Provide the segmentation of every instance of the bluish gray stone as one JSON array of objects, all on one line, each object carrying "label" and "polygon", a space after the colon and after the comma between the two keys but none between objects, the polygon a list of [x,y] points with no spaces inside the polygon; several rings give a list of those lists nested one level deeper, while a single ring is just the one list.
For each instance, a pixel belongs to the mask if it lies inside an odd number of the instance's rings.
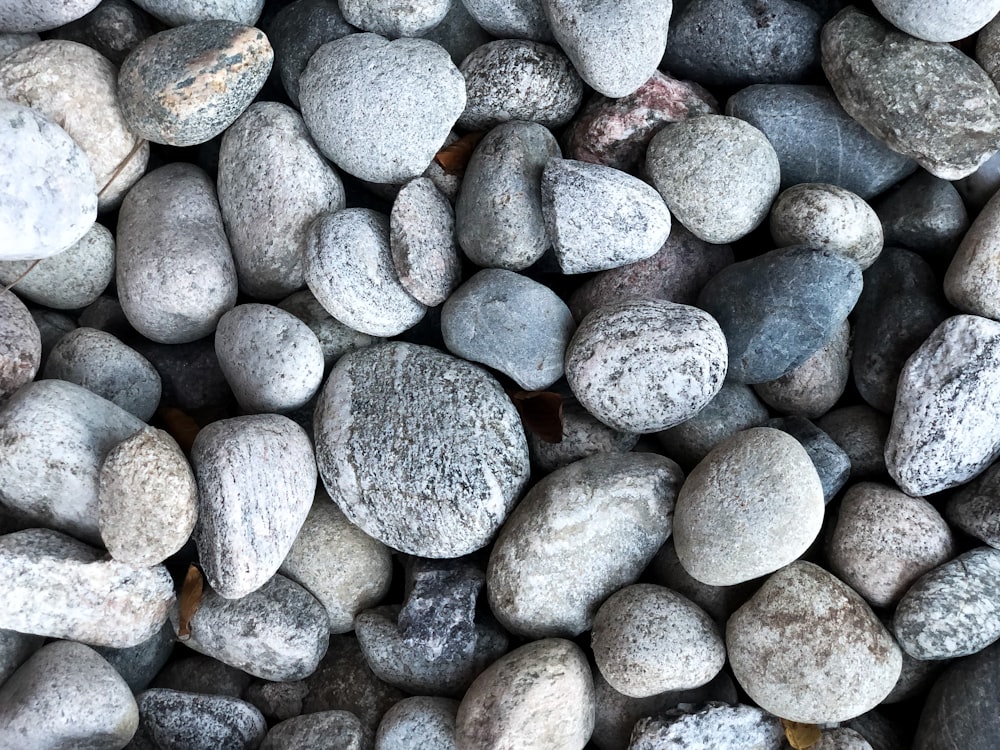
[{"label": "bluish gray stone", "polygon": [[373,740],[371,731],[364,726],[356,716],[346,711],[329,711],[308,714],[287,719],[271,727],[259,750],[305,750],[311,748],[332,747],[338,750],[371,750]]},{"label": "bluish gray stone", "polygon": [[139,712],[139,736],[144,736],[157,748],[184,748],[188,750],[251,750],[259,746],[267,731],[265,719],[254,706],[240,699],[226,696],[198,694],[166,689],[150,689],[137,696]]},{"label": "bluish gray stone", "polygon": [[542,42],[552,41],[552,33],[545,14],[542,0],[460,0],[479,25],[496,38],[522,38]]},{"label": "bluish gray stone", "polygon": [[851,460],[847,453],[825,432],[810,421],[802,417],[791,416],[772,419],[767,422],[766,426],[782,430],[798,440],[805,449],[818,473],[823,488],[824,500],[828,504],[849,479],[851,472]]},{"label": "bluish gray stone", "polygon": [[922,170],[901,183],[898,188],[883,195],[874,205],[882,224],[886,248],[897,246],[912,250],[931,262],[943,263],[949,261],[970,224],[970,217],[960,194],[953,183]]},{"label": "bluish gray stone", "polygon": [[423,750],[456,750],[455,725],[459,702],[451,699],[419,696],[404,699],[387,711],[380,724],[375,739],[375,750],[412,750],[416,748]]},{"label": "bluish gray stone", "polygon": [[729,705],[713,700],[702,707],[687,704],[659,715],[640,719],[634,728],[628,750],[661,750],[668,747],[716,748],[731,747],[752,747],[758,750],[780,750],[786,746],[784,729],[780,719],[755,706],[743,705]]},{"label": "bluish gray stone", "polygon": [[948,500],[944,510],[945,516],[953,526],[992,547],[1000,549],[1000,505],[995,501],[1000,494],[1000,464],[994,463],[985,472],[957,490]]},{"label": "bluish gray stone", "polygon": [[146,689],[167,662],[173,651],[175,643],[175,637],[173,629],[169,622],[165,623],[156,633],[146,640],[132,647],[122,648],[96,647],[95,649],[123,678],[132,692],[136,694]]},{"label": "bluish gray stone", "polygon": [[450,661],[471,656],[475,649],[476,633],[475,616],[476,602],[485,582],[485,573],[472,563],[453,561],[434,561],[413,557],[407,566],[407,596],[398,617],[399,630],[406,644],[431,660]]},{"label": "bluish gray stone", "polygon": [[169,26],[179,26],[201,21],[226,20],[248,25],[256,23],[264,4],[263,0],[136,0],[136,4]]},{"label": "bluish gray stone", "polygon": [[152,33],[150,18],[144,11],[128,0],[102,0],[99,5],[86,15],[72,22],[62,25],[51,33],[50,37],[74,41],[89,46],[101,54],[118,67],[133,49]]}]

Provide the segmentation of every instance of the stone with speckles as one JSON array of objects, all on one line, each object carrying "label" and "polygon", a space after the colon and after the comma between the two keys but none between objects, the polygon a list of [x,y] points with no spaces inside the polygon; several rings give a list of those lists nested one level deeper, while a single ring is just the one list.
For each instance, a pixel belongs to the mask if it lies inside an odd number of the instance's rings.
[{"label": "stone with speckles", "polygon": [[545,14],[542,0],[460,0],[467,8],[470,14],[481,27],[496,38],[520,38],[543,42],[552,41],[552,33]]},{"label": "stone with speckles", "polygon": [[176,690],[153,688],[136,696],[139,710],[139,727],[134,741],[140,748],[183,747],[187,750],[215,750],[219,748],[249,749],[259,746],[267,731],[267,724],[260,711],[251,704],[238,698],[219,695],[206,695]]},{"label": "stone with speckles", "polygon": [[456,750],[455,725],[459,702],[451,699],[422,696],[405,698],[387,711],[379,725],[375,740],[375,750],[411,750],[417,746],[422,750]]},{"label": "stone with speckles", "polygon": [[458,0],[411,0],[403,4],[395,0],[340,0],[340,5],[347,22],[362,30],[379,34],[389,38],[422,36],[443,20],[453,2]]},{"label": "stone with speckles", "polygon": [[369,750],[372,746],[372,733],[355,715],[347,711],[334,710],[307,714],[287,719],[273,726],[260,746],[260,750],[298,750],[305,748],[335,747],[339,750]]},{"label": "stone with speckles", "polygon": [[881,15],[897,28],[914,37],[932,42],[954,42],[973,35],[1000,13],[1000,0],[951,0],[947,2],[928,4],[914,4],[901,0],[874,0],[874,5]]},{"label": "stone with speckles", "polygon": [[5,0],[0,6],[0,32],[38,32],[53,29],[84,16],[99,4],[100,0],[60,0],[56,2],[34,2],[26,4],[15,0]]},{"label": "stone with speckles", "polygon": [[1000,280],[996,272],[1000,259],[1000,243],[997,238],[1000,227],[1000,198],[994,197],[987,203],[963,237],[944,277],[944,292],[949,302],[963,312],[1000,320]]},{"label": "stone with speckles", "polygon": [[169,26],[179,26],[198,22],[218,20],[230,21],[251,26],[257,21],[264,4],[263,0],[136,0],[136,4]]},{"label": "stone with speckles", "polygon": [[291,295],[277,304],[278,307],[293,314],[307,325],[317,337],[323,352],[324,362],[327,369],[342,355],[352,350],[382,342],[381,338],[364,334],[347,326],[332,316],[319,302],[309,290],[302,290]]},{"label": "stone with speckles", "polygon": [[695,747],[700,748],[751,747],[761,750],[783,750],[786,746],[784,728],[778,718],[754,706],[740,704],[728,705],[713,700],[703,706],[684,705],[673,708],[656,716],[647,716],[637,720],[628,750],[659,750],[666,747]]},{"label": "stone with speckles", "polygon": [[117,66],[121,64],[131,50],[152,33],[151,19],[144,11],[129,0],[103,0],[94,10],[83,17],[56,29],[50,34],[50,38],[64,39],[85,44],[106,57]]},{"label": "stone with speckles", "polygon": [[957,490],[947,501],[944,512],[947,519],[955,527],[992,547],[1000,549],[1000,505],[994,499],[1000,495],[1000,463],[995,463],[975,479]]},{"label": "stone with speckles", "polygon": [[6,399],[22,386],[32,381],[40,368],[42,355],[42,341],[40,329],[23,303],[11,290],[0,291],[0,402]]},{"label": "stone with speckles", "polygon": [[527,436],[533,462],[541,469],[547,472],[598,453],[626,454],[633,449],[639,438],[639,434],[615,430],[602,423],[591,414],[563,387],[557,385],[553,388],[562,395],[562,440],[557,443],[548,442],[532,432],[528,432]]},{"label": "stone with speckles", "polygon": [[420,177],[406,184],[397,195],[390,214],[390,245],[394,267],[404,288],[418,301],[430,307],[442,304],[461,281],[461,262],[455,235],[455,214],[448,200],[428,177]]}]

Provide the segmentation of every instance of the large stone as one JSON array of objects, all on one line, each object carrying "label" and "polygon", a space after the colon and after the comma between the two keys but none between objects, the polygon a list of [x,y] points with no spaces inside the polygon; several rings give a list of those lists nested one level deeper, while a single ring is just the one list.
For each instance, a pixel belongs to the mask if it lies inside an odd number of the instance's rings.
[{"label": "large stone", "polygon": [[874,0],[875,7],[884,18],[901,30],[912,36],[931,42],[954,42],[973,35],[1000,13],[1000,0],[953,0],[949,2],[926,4],[915,4],[900,0]]},{"label": "large stone", "polygon": [[264,0],[138,0],[136,4],[169,26],[179,26],[201,21],[218,20],[226,20],[249,25],[255,23],[260,15]]},{"label": "large stone", "polygon": [[235,697],[197,694],[178,690],[150,689],[137,696],[140,723],[136,741],[140,748],[163,748],[193,750],[214,750],[224,748],[236,750],[248,750],[259,746],[267,731],[265,719],[254,706]]},{"label": "large stone", "polygon": [[744,747],[760,750],[784,750],[787,746],[783,726],[778,718],[754,706],[738,704],[728,705],[715,701],[702,706],[682,705],[658,715],[641,718],[636,724],[627,750],[658,750],[675,747],[709,748]]},{"label": "large stone", "polygon": [[459,705],[458,701],[442,698],[418,696],[404,699],[387,711],[380,724],[375,739],[375,750],[411,750],[416,747],[422,750],[457,750],[455,731],[456,716]]}]

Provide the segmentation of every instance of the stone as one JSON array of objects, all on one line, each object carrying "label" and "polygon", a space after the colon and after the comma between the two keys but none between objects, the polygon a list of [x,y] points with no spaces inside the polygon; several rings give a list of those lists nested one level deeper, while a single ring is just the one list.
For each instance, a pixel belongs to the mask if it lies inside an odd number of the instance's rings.
[{"label": "stone", "polygon": [[196,437],[190,454],[199,489],[198,519],[194,534],[205,579],[216,593],[228,599],[239,599],[257,590],[273,576],[291,548],[312,504],[317,476],[312,446],[304,430],[286,417],[273,414],[262,414],[219,420],[203,428]]},{"label": "stone", "polygon": [[476,21],[466,8],[464,1],[453,1],[443,19],[435,26],[422,34],[423,38],[433,41],[447,50],[456,66],[460,65],[463,59],[478,47],[489,42],[493,39]]},{"label": "stone", "polygon": [[707,614],[691,601],[669,589],[651,584],[636,584],[622,589],[605,600],[594,617],[591,640],[597,667],[612,687],[626,695],[638,698],[699,687],[716,676],[725,663],[725,648],[717,626]]},{"label": "stone", "polygon": [[327,711],[289,718],[273,726],[269,731],[260,746],[260,750],[297,750],[301,748],[318,748],[324,745],[336,747],[340,750],[370,750],[372,743],[371,733],[356,716],[346,711]]},{"label": "stone", "polygon": [[542,213],[557,261],[564,274],[578,274],[615,268],[648,258],[661,248],[670,232],[671,221],[668,209],[655,190],[637,178],[609,167],[553,157],[547,162],[541,177]]},{"label": "stone", "polygon": [[40,331],[28,309],[14,293],[9,290],[2,290],[0,294],[0,402],[4,401],[22,386],[32,381],[40,368],[42,355],[42,340]]},{"label": "stone", "polygon": [[159,405],[161,393],[161,380],[154,367],[140,354],[111,334],[88,327],[78,327],[61,338],[50,352],[44,371],[44,377],[76,383],[110,401],[143,421],[149,421]]},{"label": "stone", "polygon": [[61,641],[51,643],[37,651],[0,687],[0,745],[13,748],[84,748],[96,750],[119,750],[127,745],[136,731],[139,721],[137,704],[128,686],[111,665],[92,649],[79,643]]},{"label": "stone", "polygon": [[310,225],[305,244],[305,279],[315,297],[327,311],[344,324],[362,333],[379,337],[395,336],[417,324],[428,309],[409,294],[401,282],[392,261],[389,218],[371,209],[363,208],[350,208],[338,212],[322,214]]},{"label": "stone", "polygon": [[895,189],[886,193],[873,205],[881,222],[886,247],[902,247],[912,250],[935,264],[949,262],[969,227],[970,219],[961,194],[954,184],[921,170],[905,180]]},{"label": "stone", "polygon": [[891,721],[876,709],[874,709],[844,723],[845,727],[850,728],[862,735],[872,746],[874,750],[904,750],[906,746],[901,729],[898,723]]},{"label": "stone", "polygon": [[126,121],[134,132],[153,142],[173,146],[190,146],[207,142],[227,129],[250,104],[260,91],[271,69],[273,52],[266,36],[259,29],[231,21],[214,20],[190,23],[155,34],[138,45],[123,62],[118,79],[119,103]]},{"label": "stone", "polygon": [[598,92],[608,97],[617,98],[632,94],[655,73],[666,48],[672,4],[669,0],[631,0],[627,2],[595,4],[577,0],[543,0],[543,6],[555,39],[565,52],[584,81]]},{"label": "stone", "polygon": [[12,630],[0,629],[0,687],[4,684],[28,658],[40,648],[46,642],[44,637],[19,632]]},{"label": "stone", "polygon": [[743,237],[762,223],[779,188],[780,168],[776,152],[762,132],[744,121],[720,115],[704,115],[666,126],[653,137],[647,151],[645,166],[654,184],[677,221],[699,238],[714,244],[728,243]]},{"label": "stone", "polygon": [[872,746],[862,735],[850,728],[843,727],[824,731],[818,742],[811,747],[815,750],[872,750]]},{"label": "stone", "polygon": [[143,356],[153,364],[160,376],[162,388],[161,406],[193,411],[204,409],[226,409],[235,405],[235,399],[221,370],[215,352],[213,339],[208,338],[184,344],[157,344],[137,338],[134,344]]},{"label": "stone", "polygon": [[893,606],[919,577],[951,559],[955,554],[955,541],[948,526],[937,510],[924,499],[908,496],[893,488],[876,483],[864,482],[851,486],[842,499],[836,524],[827,544],[827,556],[832,572],[865,598],[874,607],[884,608]]},{"label": "stone", "polygon": [[770,226],[772,236],[777,246],[805,245],[832,250],[856,261],[864,270],[873,264],[882,251],[883,237],[881,222],[872,207],[857,195],[835,185],[818,183],[807,183],[794,186],[782,192],[771,207]]},{"label": "stone", "polygon": [[970,210],[974,212],[980,210],[995,193],[1000,186],[1000,151],[984,163],[972,174],[953,183]]},{"label": "stone", "polygon": [[303,679],[289,682],[277,682],[255,679],[243,693],[243,698],[257,707],[269,722],[280,722],[302,715],[302,701],[309,692]]},{"label": "stone", "polygon": [[444,698],[419,696],[404,699],[387,711],[378,728],[375,738],[374,750],[414,750],[457,750],[455,731],[459,701]]},{"label": "stone", "polygon": [[641,718],[636,724],[628,750],[658,750],[669,747],[735,747],[740,745],[767,750],[782,750],[785,746],[785,733],[780,719],[754,706],[738,704],[729,706],[715,700],[696,710],[694,705],[682,705],[659,716]]},{"label": "stone", "polygon": [[321,151],[341,169],[359,178],[380,183],[402,183],[421,174],[440,147],[467,104],[463,78],[443,48],[428,40],[405,38],[390,41],[375,34],[350,34],[325,44],[311,58],[299,81],[301,108],[306,125]]},{"label": "stone", "polygon": [[824,500],[828,504],[847,482],[851,474],[852,464],[851,459],[845,451],[825,432],[807,418],[793,416],[771,419],[764,426],[782,430],[798,440],[805,449],[818,473],[823,488]]},{"label": "stone", "polygon": [[955,181],[972,173],[1000,148],[1000,96],[983,69],[952,45],[922,41],[892,29],[879,20],[849,6],[822,27],[822,68],[844,110],[895,151],[913,158],[932,175]]},{"label": "stone", "polygon": [[74,319],[65,314],[44,308],[29,308],[29,313],[37,326],[40,334],[42,350],[41,361],[43,367],[51,350],[61,337],[77,327]]},{"label": "stone", "polygon": [[450,296],[442,308],[441,329],[445,344],[450,352],[467,360],[487,365],[507,375],[525,390],[543,390],[562,377],[564,353],[576,326],[568,307],[555,293],[546,286],[514,272],[500,269],[485,269],[475,274]]},{"label": "stone", "polygon": [[850,462],[850,477],[851,481],[884,479],[888,477],[885,459],[885,447],[890,428],[890,419],[884,414],[867,405],[855,405],[832,410],[816,421],[816,425],[831,438],[848,455]]},{"label": "stone", "polygon": [[223,134],[218,163],[218,197],[223,219],[231,245],[241,290],[260,300],[280,299],[304,286],[303,247],[309,225],[319,215],[345,208],[344,190],[340,178],[315,146],[300,115],[288,106],[274,102],[258,102],[251,105]]},{"label": "stone", "polygon": [[[281,681],[301,680],[313,673],[327,650],[330,634],[324,607],[302,587],[281,575],[275,575],[256,590],[239,599],[228,599],[207,588],[196,611],[190,621],[190,637],[181,639],[188,648],[263,679]],[[174,607],[170,616],[175,632],[179,631],[179,611]]]},{"label": "stone", "polygon": [[408,37],[421,37],[443,20],[452,4],[452,0],[421,0],[402,5],[389,0],[341,0],[340,5],[346,21],[363,31],[376,33],[389,38]]},{"label": "stone", "polygon": [[110,293],[100,295],[97,299],[80,312],[76,319],[77,325],[104,331],[123,339],[128,339],[136,345],[141,345],[142,339],[134,335],[138,332],[130,323],[116,294]]},{"label": "stone", "polygon": [[552,41],[553,37],[544,9],[543,0],[461,0],[478,25],[494,37],[502,39],[509,38],[520,38],[543,42]]},{"label": "stone", "polygon": [[533,464],[543,471],[548,472],[592,455],[600,453],[625,454],[632,450],[639,438],[639,434],[614,430],[598,420],[586,410],[567,389],[557,384],[553,387],[562,397],[562,441],[554,443],[549,442],[533,432],[527,431],[528,444]]},{"label": "stone", "polygon": [[781,188],[786,189],[800,183],[822,183],[833,184],[850,191],[867,201],[915,171],[917,164],[909,158],[892,150],[847,113],[829,88],[823,86],[777,83],[751,85],[730,97],[726,105],[726,114],[747,121],[765,134],[777,154],[781,170]]},{"label": "stone", "polygon": [[95,651],[105,659],[125,681],[132,693],[136,694],[145,690],[171,657],[175,643],[174,632],[168,621],[150,638],[134,646],[123,648],[95,647]]},{"label": "stone", "polygon": [[57,380],[41,380],[22,386],[0,409],[0,443],[6,447],[0,454],[0,503],[33,524],[63,531],[95,545],[101,544],[98,518],[100,465],[107,452],[120,442],[144,428],[144,423],[114,404],[76,384]]},{"label": "stone", "polygon": [[513,404],[491,376],[471,364],[425,346],[396,342],[354,351],[338,360],[319,395],[315,418],[316,456],[323,482],[333,499],[351,522],[389,547],[409,554],[437,558],[459,557],[489,544],[529,480],[529,457],[521,423]]},{"label": "stone", "polygon": [[[246,692],[251,682],[251,676],[242,671],[206,656],[194,654],[167,664],[154,680],[152,684],[154,688],[191,692],[209,695],[220,695],[238,698]],[[169,620],[167,624],[173,639],[175,633]]]},{"label": "stone", "polygon": [[581,323],[566,349],[566,378],[573,393],[583,406],[602,422],[617,430],[638,433],[657,432],[679,424],[694,416],[714,398],[721,388],[727,371],[726,341],[718,324],[710,315],[693,307],[663,301],[638,299],[614,304],[594,310]]},{"label": "stone", "polygon": [[534,485],[507,520],[492,550],[487,571],[487,591],[492,612],[506,629],[526,637],[576,636],[590,628],[596,610],[611,593],[636,581],[670,533],[673,506],[683,473],[673,461],[655,454],[630,453],[622,455],[598,454],[556,470]]},{"label": "stone", "polygon": [[808,723],[844,722],[873,708],[891,691],[901,672],[901,653],[895,642],[860,595],[815,564],[798,561],[771,575],[754,596],[729,619],[726,632],[726,646],[735,678],[751,698],[766,711],[793,721]]},{"label": "stone", "polygon": [[754,258],[727,266],[703,286],[697,304],[717,320],[727,340],[729,361],[728,378],[736,382],[755,384],[778,379],[800,365],[828,342],[840,328],[857,301],[862,288],[862,271],[856,263],[828,250],[815,249],[807,246],[797,246],[768,252]]},{"label": "stone", "polygon": [[114,275],[115,269],[115,243],[112,233],[102,225],[95,222],[83,237],[63,252],[42,260],[32,267],[33,261],[0,261],[0,285],[9,285],[19,295],[32,302],[59,310],[75,310],[93,303],[107,287]]},{"label": "stone", "polygon": [[963,237],[947,270],[944,280],[944,292],[949,302],[963,312],[1000,320],[1000,306],[995,298],[1000,291],[1000,276],[995,269],[1000,257],[1000,244],[996,239],[996,233],[1000,228],[1000,198],[994,197],[984,207]]},{"label": "stone", "polygon": [[893,620],[893,629],[900,646],[912,657],[925,660],[951,658],[972,655],[1000,639],[1000,600],[996,588],[997,573],[1000,568],[1000,551],[990,547],[977,547],[935,567],[910,586],[897,605]]},{"label": "stone", "polygon": [[325,368],[329,369],[335,361],[347,352],[384,341],[383,339],[358,332],[342,323],[328,313],[308,289],[294,293],[277,304],[278,307],[296,316],[310,328],[319,341],[323,355]]},{"label": "stone", "polygon": [[441,305],[461,281],[461,263],[455,233],[455,215],[450,203],[429,177],[419,177],[406,184],[397,195],[390,214],[390,246],[393,263],[402,285],[419,302],[430,307]]},{"label": "stone", "polygon": [[307,589],[326,608],[331,633],[346,633],[354,629],[354,617],[362,611],[378,604],[388,592],[392,574],[391,551],[350,523],[324,490],[320,489],[303,525],[279,569],[280,573]]},{"label": "stone", "polygon": [[28,6],[7,0],[0,8],[0,31],[21,33],[46,31],[55,28],[84,16],[98,4],[101,0],[69,0],[65,2],[33,4]]},{"label": "stone", "polygon": [[272,305],[249,303],[235,307],[223,315],[219,321],[215,336],[215,346],[219,364],[244,413],[286,413],[301,407],[313,397],[321,385],[324,368],[323,352],[318,339],[308,326],[292,314]]},{"label": "stone", "polygon": [[950,313],[941,293],[940,281],[927,262],[915,253],[901,248],[887,248],[884,254],[864,275],[864,286],[854,313],[854,335],[852,361],[852,372],[856,388],[866,403],[887,414],[891,414],[895,405],[899,376],[907,360]]},{"label": "stone", "polygon": [[851,374],[851,328],[846,319],[827,342],[803,362],[777,379],[754,385],[754,390],[763,402],[780,413],[815,419],[830,410],[840,399],[844,392]]},{"label": "stone", "polygon": [[[117,70],[111,62],[93,49],[76,42],[51,39],[25,48],[0,60],[0,97],[30,107],[60,125],[86,154],[98,188],[98,210],[106,210],[117,206],[126,192],[145,172],[150,146],[133,133],[124,119],[117,100]],[[87,90],[87,97],[79,97],[81,87]]]},{"label": "stone", "polygon": [[[931,685],[951,660],[917,660],[902,650],[903,661],[900,677],[890,694],[883,700],[882,705],[892,705],[916,697],[925,697]],[[891,620],[882,619],[887,628],[891,629]]]},{"label": "stone", "polygon": [[64,39],[87,45],[105,57],[116,66],[120,66],[129,53],[146,38],[152,34],[151,21],[144,11],[128,0],[101,0],[100,4],[84,16],[61,26],[50,34],[50,38]]},{"label": "stone", "polygon": [[[237,296],[237,277],[213,182],[203,170],[188,163],[172,163],[150,172],[136,184],[123,201],[118,220],[116,277],[119,300],[129,322],[140,334],[155,342],[169,344],[187,343],[205,337],[213,331],[223,314],[234,306]],[[178,268],[186,269],[184,274],[177,273]]]},{"label": "stone", "polygon": [[517,120],[531,121],[548,128],[557,128],[569,122],[582,101],[584,85],[569,59],[558,48],[532,41],[503,38],[483,45],[464,58],[459,68],[465,80],[468,96],[465,108],[457,122],[459,127],[470,130],[487,130],[502,123]]},{"label": "stone", "polygon": [[1000,3],[996,0],[988,0],[984,2],[974,2],[967,0],[926,7],[916,7],[900,0],[874,0],[874,4],[879,13],[894,26],[911,36],[931,42],[954,42],[975,34],[1000,12]]},{"label": "stone", "polygon": [[958,529],[992,547],[1000,549],[1000,508],[995,501],[1000,475],[1000,464],[994,463],[987,470],[951,495],[944,508],[944,514],[950,524]]},{"label": "stone", "polygon": [[176,441],[167,432],[151,427],[146,427],[113,447],[101,463],[98,500],[99,524],[102,541],[114,559],[136,566],[147,566],[159,564],[182,548],[192,533],[197,517],[198,489],[192,470]]},{"label": "stone", "polygon": [[666,240],[658,251],[648,258],[601,272],[578,287],[570,297],[569,306],[578,322],[596,308],[636,298],[656,299],[688,305],[694,304],[701,289],[708,280],[734,260],[731,246],[710,244],[696,237],[681,225],[674,223]]},{"label": "stone", "polygon": [[32,32],[25,32],[21,33],[13,32],[0,32],[0,57],[3,57],[25,47],[40,41],[39,34]]},{"label": "stone", "polygon": [[698,580],[711,585],[733,585],[770,573],[794,561],[807,550],[820,532],[825,508],[822,486],[809,456],[799,442],[786,433],[771,428],[757,427],[737,433],[719,444],[690,472],[679,493],[673,521],[673,538],[679,560],[687,572]]},{"label": "stone", "polygon": [[260,15],[264,2],[260,0],[185,0],[137,0],[136,4],[169,26],[173,27],[205,21],[223,20],[252,26]]},{"label": "stone", "polygon": [[59,532],[47,529],[28,529],[0,536],[0,566],[5,582],[5,608],[0,614],[0,627],[26,633],[78,641],[92,645],[122,648],[136,645],[150,638],[161,628],[174,601],[173,581],[163,566],[139,568],[105,558],[103,551],[87,545]]},{"label": "stone", "polygon": [[493,750],[508,747],[530,747],[536,750],[583,750],[594,728],[594,690],[591,669],[582,651],[569,640],[548,638],[529,643],[501,657],[477,678],[463,698],[456,719],[456,745],[461,748],[472,747]]},{"label": "stone", "polygon": [[467,257],[479,266],[518,271],[534,264],[551,244],[546,229],[542,212],[541,178],[544,167],[550,158],[560,156],[560,150],[555,138],[547,128],[534,122],[514,121],[498,125],[490,130],[478,144],[469,160],[455,203],[455,221],[457,241]]},{"label": "stone", "polygon": [[216,748],[230,748],[241,750],[258,747],[268,730],[264,718],[254,706],[235,697],[197,694],[183,691],[162,689],[150,689],[137,696],[140,723],[138,737],[146,737],[155,748],[185,748],[189,750],[212,750]]},{"label": "stone", "polygon": [[956,315],[942,322],[907,361],[900,376],[895,408],[885,448],[885,459],[888,472],[905,493],[922,496],[962,484],[979,474],[1000,455],[1000,427],[993,410],[1000,386],[1000,323],[973,315]]},{"label": "stone", "polygon": [[0,260],[31,260],[50,257],[70,248],[83,237],[93,224],[97,214],[97,185],[86,154],[67,133],[53,121],[36,110],[0,99],[0,158],[6,166],[0,178],[0,195],[18,195],[18,201],[5,201],[0,210]]}]

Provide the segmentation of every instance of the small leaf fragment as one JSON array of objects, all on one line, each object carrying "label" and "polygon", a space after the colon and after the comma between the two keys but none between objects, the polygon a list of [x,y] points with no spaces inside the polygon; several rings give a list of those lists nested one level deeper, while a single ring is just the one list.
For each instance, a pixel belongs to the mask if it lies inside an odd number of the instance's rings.
[{"label": "small leaf fragment", "polygon": [[791,746],[796,750],[807,750],[817,743],[821,738],[821,731],[819,727],[813,724],[808,724],[782,719],[781,720],[785,733],[786,738]]},{"label": "small leaf fragment", "polygon": [[518,390],[508,393],[517,410],[525,428],[537,436],[542,440],[549,443],[561,443],[563,438],[563,400],[561,395],[555,392]]},{"label": "small leaf fragment", "polygon": [[484,137],[486,131],[475,131],[467,134],[451,144],[444,147],[436,153],[434,160],[448,175],[460,175],[464,172],[474,150],[479,141]]},{"label": "small leaf fragment", "polygon": [[179,598],[178,636],[179,640],[184,641],[189,639],[191,634],[190,624],[200,605],[202,599],[204,585],[202,573],[195,564],[190,564],[184,580]]}]

